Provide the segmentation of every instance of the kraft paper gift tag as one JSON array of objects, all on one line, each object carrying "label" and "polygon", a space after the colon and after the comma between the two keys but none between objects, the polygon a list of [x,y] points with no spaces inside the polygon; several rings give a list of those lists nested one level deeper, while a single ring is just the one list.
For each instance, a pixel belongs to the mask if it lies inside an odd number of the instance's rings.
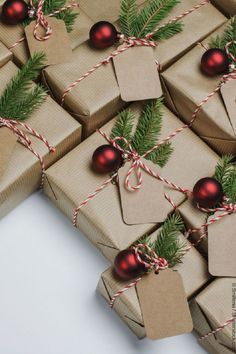
[{"label": "kraft paper gift tag", "polygon": [[[36,21],[32,21],[25,29],[25,33],[29,49],[31,56],[37,52],[44,52],[46,55],[46,65],[58,64],[67,62],[71,61],[72,57],[72,50],[70,44],[69,38],[66,29],[64,21],[54,18],[46,16],[46,18],[50,25],[52,29],[52,35],[46,40],[41,41],[36,39],[33,33]],[[40,26],[37,30],[37,34],[40,36],[45,36],[45,29]]]},{"label": "kraft paper gift tag", "polygon": [[[127,102],[152,99],[158,98],[162,96],[162,91],[158,69],[155,62],[153,48],[149,47],[132,47],[118,55],[113,58],[116,76],[120,90],[121,97],[123,101]],[[120,49],[124,46],[122,46],[117,49]]]},{"label": "kraft paper gift tag", "polygon": [[236,132],[236,79],[234,79],[229,81],[221,87],[221,93],[229,118],[234,129]]},{"label": "kraft paper gift tag", "polygon": [[[118,172],[119,187],[123,219],[126,224],[130,225],[150,223],[160,223],[164,222],[167,216],[172,209],[169,201],[165,197],[166,188],[163,182],[154,178],[142,170],[142,185],[140,189],[133,192],[128,190],[125,185],[125,180],[128,172],[131,166],[132,162],[128,161]],[[161,167],[159,172],[157,166],[153,163],[144,159],[144,163],[153,171],[157,171],[162,175]],[[137,183],[137,177],[135,169],[130,178],[130,184],[134,187]]]},{"label": "kraft paper gift tag", "polygon": [[184,333],[191,332],[193,328],[193,325],[187,300],[181,276],[178,272],[168,269],[160,271],[158,275],[153,271],[147,275],[143,276],[136,286],[139,301],[146,331],[147,337],[153,340],[179,335]]},{"label": "kraft paper gift tag", "polygon": [[7,167],[8,163],[17,141],[17,137],[16,136],[12,131],[5,127],[0,128],[0,178],[2,177]]},{"label": "kraft paper gift tag", "polygon": [[[209,271],[211,275],[216,276],[232,277],[236,277],[236,262],[235,258],[236,252],[236,238],[235,234],[236,226],[236,213],[229,215],[214,223],[208,227],[208,242],[209,264]],[[218,212],[212,218],[222,213]]]}]

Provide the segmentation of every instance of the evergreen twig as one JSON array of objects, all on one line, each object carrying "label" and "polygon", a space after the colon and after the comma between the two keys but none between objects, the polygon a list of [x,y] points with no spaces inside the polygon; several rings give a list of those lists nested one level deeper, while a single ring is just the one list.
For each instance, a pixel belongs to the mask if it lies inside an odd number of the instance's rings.
[{"label": "evergreen twig", "polygon": [[183,26],[182,22],[168,23],[164,26],[158,29],[157,27],[160,22],[167,17],[167,16],[171,11],[180,1],[178,0],[150,0],[146,6],[142,8],[138,11],[137,9],[136,0],[122,0],[121,4],[120,17],[120,24],[121,30],[127,37],[132,36],[139,38],[144,38],[148,34],[152,32],[156,32],[152,37],[153,40],[164,40],[169,38],[182,31]]},{"label": "evergreen twig", "polygon": [[[227,43],[231,42],[232,41],[236,41],[236,16],[234,16],[226,27],[225,31],[224,32],[221,36],[219,35],[218,35],[210,40],[209,45],[210,48],[218,48],[224,50]],[[230,54],[231,52],[233,56],[236,57],[236,44],[232,44],[229,48]]]},{"label": "evergreen twig", "polygon": [[167,218],[157,235],[156,241],[151,241],[149,236],[145,236],[138,241],[138,243],[146,244],[153,250],[154,250],[158,257],[161,257],[167,260],[170,268],[175,266],[180,263],[182,263],[182,259],[185,254],[187,249],[187,245],[186,241],[181,241],[179,237],[181,232],[183,232],[184,228],[184,224],[182,219],[179,214],[174,213]]},{"label": "evergreen twig", "polygon": [[42,53],[38,53],[33,55],[25,65],[12,79],[7,86],[5,90],[0,98],[0,116],[4,118],[9,119],[24,120],[28,118],[32,112],[42,104],[46,97],[46,91],[42,86],[38,85],[33,87],[32,84],[32,80],[36,79],[45,62],[45,55]]},{"label": "evergreen twig", "polygon": [[236,203],[236,166],[233,162],[233,156],[231,155],[224,155],[219,161],[215,169],[215,171],[214,178],[215,178],[221,183],[224,193],[224,194],[228,199],[227,203]]},{"label": "evergreen twig", "polygon": [[[113,139],[118,136],[123,137],[129,141],[130,141],[132,137],[132,133],[134,118],[134,114],[130,109],[126,109],[121,112],[112,130],[111,134],[111,138]],[[125,150],[126,146],[125,142],[121,140],[116,142]]]}]

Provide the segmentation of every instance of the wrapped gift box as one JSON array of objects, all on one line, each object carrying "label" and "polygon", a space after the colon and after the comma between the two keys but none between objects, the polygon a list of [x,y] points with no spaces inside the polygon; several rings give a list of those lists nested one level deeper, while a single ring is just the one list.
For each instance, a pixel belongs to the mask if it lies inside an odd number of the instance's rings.
[{"label": "wrapped gift box", "polygon": [[0,42],[0,67],[1,67],[5,64],[10,60],[12,59],[12,53],[5,47],[3,43]]},{"label": "wrapped gift box", "polygon": [[[42,142],[30,135],[33,148],[44,158],[45,166],[48,167],[79,143],[81,136],[81,126],[66,112],[49,97],[48,97],[38,110],[33,113],[27,121],[27,124],[48,139],[49,143],[56,148],[56,153],[49,153],[47,148]],[[41,180],[41,165],[35,155],[19,143],[16,144],[6,168],[0,179],[0,216],[1,218],[39,187]],[[11,62],[9,62],[0,69],[0,82],[1,80],[0,95],[5,87],[10,80],[17,72],[17,67]]]},{"label": "wrapped gift box", "polygon": [[[29,53],[28,46],[26,40],[20,43],[12,49],[11,47],[24,36],[24,30],[21,25],[11,26],[3,24],[0,20],[0,41],[2,41],[7,48],[11,48],[13,55],[13,59],[15,63],[19,66],[21,66],[26,63],[29,58]],[[74,11],[79,13],[79,14],[74,24],[73,30],[69,33],[69,37],[72,49],[74,49],[82,43],[88,39],[89,31],[94,22],[80,9],[74,8]]]},{"label": "wrapped gift box", "polygon": [[[207,271],[207,266],[206,262],[196,249],[192,248],[183,258],[183,262],[174,268],[174,269],[179,271],[182,277],[187,297],[190,298],[210,279],[209,275]],[[146,334],[141,311],[139,301],[137,294],[136,287],[132,287],[127,291],[117,298],[114,305],[114,309],[120,317],[134,333],[137,337],[141,338],[145,337]],[[127,282],[120,281],[115,278],[113,274],[113,268],[111,267],[104,272],[101,277],[96,290],[109,302],[114,294],[126,286]],[[158,236],[155,231],[151,237],[154,239]],[[180,234],[179,237],[181,241],[184,241],[184,236]]]},{"label": "wrapped gift box", "polygon": [[[111,62],[96,70],[93,74],[87,77],[72,89],[66,96],[64,104],[66,108],[83,126],[83,136],[86,137],[90,134],[97,128],[102,126],[119,110],[126,104],[121,100],[120,93],[113,66]],[[226,18],[211,4],[207,4],[184,18],[184,28],[182,32],[167,40],[160,43],[155,50],[155,57],[159,62],[164,70],[193,46],[225,22]],[[44,80],[47,86],[56,100],[60,102],[65,91],[72,83],[83,75],[96,64],[111,54],[115,47],[100,51],[91,48],[89,42],[85,42],[73,52],[73,59],[70,63],[66,63],[49,67],[44,70]],[[185,0],[174,9],[168,19],[170,19],[188,10],[193,6],[200,2],[197,0]],[[115,1],[116,6],[117,8],[117,1]],[[198,25],[200,20],[201,26]],[[117,9],[115,17],[117,17]]]},{"label": "wrapped gift box", "polygon": [[[231,319],[235,310],[236,278],[219,278],[213,282],[198,295],[193,301],[190,306],[194,324],[194,328],[200,338],[201,337],[223,325],[226,321]],[[236,353],[235,328],[235,324],[230,324],[214,335],[212,335],[200,341],[201,345],[211,354],[231,354]]]},{"label": "wrapped gift box", "polygon": [[[45,186],[45,193],[53,202],[71,221],[73,220],[74,210],[92,193],[102,184],[107,177],[98,175],[91,171],[90,164],[91,158],[94,151],[97,147],[105,143],[104,139],[98,132],[94,134],[50,168],[46,171],[47,179]],[[126,248],[144,234],[150,231],[155,225],[151,224],[127,225],[123,220],[120,200],[117,186],[113,184],[109,184],[105,189],[84,207],[83,207],[78,215],[77,226],[108,259],[113,260],[118,251]],[[196,136],[190,130],[186,130],[177,137],[172,142],[174,150],[168,162],[165,167],[161,169],[154,166],[152,170],[157,171],[162,175],[178,185],[192,189],[196,181],[200,178],[206,175],[211,175],[218,159],[217,155],[210,149]],[[159,213],[163,214],[165,219],[168,213],[172,212],[172,206],[164,197],[164,191],[168,194],[177,205],[184,201],[185,197],[182,193],[172,190],[160,182],[163,188],[160,197],[160,210],[157,210],[157,217],[159,217]],[[162,133],[160,139],[165,138],[178,127],[181,127],[181,122],[165,107],[164,112]],[[115,119],[103,127],[103,131],[109,133],[114,125]],[[140,110],[141,104],[135,104],[131,106],[137,117]],[[140,192],[145,193],[145,185]],[[143,176],[148,179],[150,176]]]},{"label": "wrapped gift box", "polygon": [[[185,122],[189,122],[197,105],[217,87],[220,81],[220,76],[210,78],[206,76],[201,72],[200,67],[201,58],[205,51],[202,45],[197,45],[194,49],[168,69],[163,75],[168,94],[167,104],[172,107],[175,106],[175,109]],[[235,155],[236,149],[235,122],[230,120],[220,93],[218,93],[208,101],[201,109],[193,126],[194,131],[209,145],[216,151],[221,154],[231,153]],[[218,34],[222,34],[224,30],[225,26],[223,26],[206,39],[202,44],[208,44],[210,39]]]},{"label": "wrapped gift box", "polygon": [[236,15],[236,0],[212,0],[212,3],[216,5],[220,10],[228,16],[232,16]]}]

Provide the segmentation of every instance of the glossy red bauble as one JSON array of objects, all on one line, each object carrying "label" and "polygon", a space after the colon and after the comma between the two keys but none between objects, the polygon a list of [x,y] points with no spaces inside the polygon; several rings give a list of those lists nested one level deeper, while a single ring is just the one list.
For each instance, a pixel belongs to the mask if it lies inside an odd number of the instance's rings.
[{"label": "glossy red bauble", "polygon": [[127,281],[138,277],[145,271],[145,266],[138,261],[134,251],[133,249],[126,249],[126,250],[119,252],[115,259],[114,264],[115,275],[120,279],[123,280]]},{"label": "glossy red bauble", "polygon": [[93,155],[92,160],[92,167],[94,171],[98,173],[105,174],[110,173],[119,169],[119,168],[122,164],[123,160],[121,151],[117,149],[113,146],[108,144],[100,146],[96,149]]},{"label": "glossy red bauble", "polygon": [[204,74],[208,76],[215,76],[221,74],[225,74],[229,71],[229,67],[230,63],[229,58],[226,52],[220,49],[214,48],[206,51],[203,55],[201,61],[201,69]]},{"label": "glossy red bauble", "polygon": [[89,34],[90,39],[90,43],[93,48],[99,49],[103,49],[111,46],[115,44],[118,40],[118,33],[116,29],[111,23],[104,21],[100,21],[92,26],[92,27]]},{"label": "glossy red bauble", "polygon": [[195,185],[193,191],[193,195],[195,202],[199,204],[201,206],[207,208],[212,208],[222,201],[223,197],[223,189],[221,185],[216,179],[207,177],[206,178],[200,179]]},{"label": "glossy red bauble", "polygon": [[22,0],[8,0],[3,4],[2,9],[1,19],[5,24],[12,25],[16,25],[28,18],[29,14],[29,10],[28,6],[26,2]]}]

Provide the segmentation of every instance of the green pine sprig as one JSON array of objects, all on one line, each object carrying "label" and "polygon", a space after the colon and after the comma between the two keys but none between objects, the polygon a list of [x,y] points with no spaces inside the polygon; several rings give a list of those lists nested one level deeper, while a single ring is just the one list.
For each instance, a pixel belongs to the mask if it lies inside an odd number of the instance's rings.
[{"label": "green pine sprig", "polygon": [[7,119],[22,120],[26,119],[45,101],[47,94],[44,88],[40,85],[32,86],[32,80],[36,79],[45,62],[45,55],[42,53],[35,53],[32,57],[18,73],[12,79],[7,86],[0,98],[0,116]]},{"label": "green pine sprig", "polygon": [[171,11],[180,1],[178,0],[150,0],[147,5],[138,10],[135,0],[121,0],[120,18],[119,16],[121,30],[127,37],[132,36],[139,38],[143,38],[151,32],[155,32],[152,38],[154,40],[164,40],[169,38],[182,31],[183,27],[182,22],[178,22],[170,23],[158,29],[157,28],[160,22],[168,16]]},{"label": "green pine sprig", "polygon": [[[65,10],[59,13],[54,16],[55,18],[63,20],[65,24],[68,33],[72,31],[76,19],[78,15],[78,13],[73,10],[73,8]],[[43,8],[43,12],[46,16],[47,15],[54,13],[54,12],[59,10],[65,6],[66,4],[66,0],[45,0]],[[26,20],[22,23],[24,27],[28,25],[29,25],[32,20],[32,19],[27,18],[29,19]],[[33,6],[37,8],[38,2],[39,1],[35,0],[33,2]]]},{"label": "green pine sprig", "polygon": [[233,162],[234,157],[232,156],[234,155],[226,155],[221,158],[216,166],[215,171],[214,178],[215,178],[221,183],[224,193],[224,194],[228,199],[228,203],[236,203],[236,166]]},{"label": "green pine sprig", "polygon": [[[158,142],[162,128],[163,112],[163,103],[161,98],[147,103],[140,115],[139,120],[134,132],[134,114],[129,108],[121,112],[112,130],[111,135],[112,140],[116,137],[121,136],[128,140],[134,150],[141,156],[143,155],[155,146]],[[171,143],[165,143],[148,155],[144,157],[163,168],[171,156],[173,150]],[[123,141],[116,141],[125,150],[127,147]]]},{"label": "green pine sprig", "polygon": [[178,213],[174,213],[167,218],[163,225],[158,233],[155,241],[151,241],[149,236],[144,237],[137,242],[142,243],[149,245],[150,249],[154,250],[157,256],[161,257],[167,260],[170,268],[175,266],[180,263],[182,263],[182,259],[185,254],[187,249],[187,245],[186,241],[181,241],[179,237],[180,233],[184,232],[184,224],[182,219]]},{"label": "green pine sprig", "polygon": [[[227,43],[228,43],[232,41],[236,41],[236,16],[234,16],[226,27],[225,31],[224,32],[221,36],[219,35],[218,35],[210,40],[209,45],[210,48],[218,48],[224,50]],[[233,56],[236,57],[236,44],[232,44],[229,48],[230,54],[231,52]]]}]

